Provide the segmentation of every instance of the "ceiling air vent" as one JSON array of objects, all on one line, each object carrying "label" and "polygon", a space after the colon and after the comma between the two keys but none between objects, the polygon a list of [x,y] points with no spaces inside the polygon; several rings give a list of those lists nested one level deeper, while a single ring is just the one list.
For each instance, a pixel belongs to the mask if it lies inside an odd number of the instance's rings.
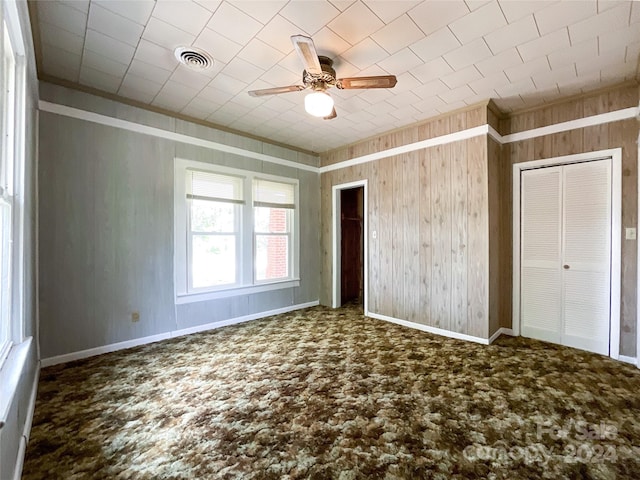
[{"label": "ceiling air vent", "polygon": [[193,47],[179,47],[175,49],[175,57],[183,64],[191,69],[199,71],[208,69],[213,66],[214,60],[206,51]]}]

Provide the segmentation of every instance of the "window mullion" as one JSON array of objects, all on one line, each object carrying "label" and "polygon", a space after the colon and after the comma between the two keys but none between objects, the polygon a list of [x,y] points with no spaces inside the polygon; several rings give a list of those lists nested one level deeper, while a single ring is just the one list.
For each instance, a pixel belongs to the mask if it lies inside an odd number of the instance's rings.
[{"label": "window mullion", "polygon": [[248,175],[243,185],[246,202],[243,209],[241,243],[242,241],[241,256],[243,260],[242,267],[242,280],[244,285],[249,285],[254,283],[254,219],[253,196],[253,188],[252,190],[253,177]]}]

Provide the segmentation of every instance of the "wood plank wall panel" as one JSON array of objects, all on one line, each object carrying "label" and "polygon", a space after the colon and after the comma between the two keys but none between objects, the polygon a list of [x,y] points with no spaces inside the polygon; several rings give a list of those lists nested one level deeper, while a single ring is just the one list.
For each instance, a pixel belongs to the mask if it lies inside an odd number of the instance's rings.
[{"label": "wood plank wall panel", "polygon": [[510,296],[511,289],[505,289],[505,277],[510,278],[509,272],[503,269],[507,261],[502,261],[501,257],[507,257],[507,251],[511,248],[511,244],[506,242],[507,233],[502,231],[505,226],[504,219],[506,215],[505,203],[500,200],[501,193],[503,172],[506,168],[502,158],[501,145],[489,137],[488,144],[488,203],[489,227],[489,336],[493,335],[507,321],[503,319],[504,311],[503,306],[505,302],[504,298]]},{"label": "wood plank wall panel", "polygon": [[[638,122],[634,119],[622,121],[565,132],[513,143],[508,146],[510,158],[507,162],[506,168],[511,170],[511,165],[516,163],[571,154],[622,147],[622,225],[623,229],[621,241],[622,249],[621,296],[621,331],[620,354],[628,356],[636,356],[637,268],[637,241],[624,240],[624,227],[638,227],[638,183],[637,152]],[[618,88],[582,97],[534,111],[523,112],[512,116],[509,123],[512,133],[548,125],[558,121],[562,121],[609,112],[638,105],[638,86],[624,86]],[[509,180],[509,188],[502,191],[501,201],[511,204],[512,194],[511,190],[512,186]]]},{"label": "wood plank wall panel", "polygon": [[420,263],[419,259],[420,247],[420,216],[419,199],[420,177],[418,172],[420,167],[418,151],[403,156],[402,164],[403,180],[403,203],[402,207],[403,229],[404,276],[403,281],[404,306],[406,319],[413,322],[418,322],[422,313],[420,309]]},{"label": "wood plank wall panel", "polygon": [[380,294],[378,301],[379,309],[376,313],[389,316],[393,316],[393,283],[392,254],[393,238],[394,234],[393,229],[393,206],[392,202],[393,194],[393,166],[394,168],[393,158],[387,158],[379,161],[379,181],[378,185],[371,185],[372,189],[376,188],[379,189],[380,209],[379,213],[378,250],[379,254],[380,274],[379,280],[380,284],[379,290]]},{"label": "wood plank wall panel", "polygon": [[391,218],[392,229],[391,238],[392,270],[392,317],[406,319],[404,304],[404,273],[405,269],[404,256],[404,236],[403,234],[405,227],[402,216],[404,208],[403,169],[403,161],[401,156],[397,156],[392,158],[392,192],[391,201],[392,205]]},{"label": "wood plank wall panel", "polygon": [[418,151],[419,167],[418,175],[420,180],[419,207],[419,216],[420,220],[419,231],[420,248],[419,253],[420,275],[419,307],[421,315],[418,318],[418,322],[427,325],[433,325],[430,310],[430,304],[432,296],[432,251],[433,247],[432,232],[432,220],[431,189],[431,165],[433,149]]},{"label": "wood plank wall panel", "polygon": [[451,244],[450,248],[452,253],[451,262],[451,320],[450,330],[461,333],[467,331],[467,280],[467,261],[468,227],[467,223],[468,215],[468,191],[467,186],[468,164],[466,142],[457,142],[451,146],[451,215],[452,219],[451,238]]}]

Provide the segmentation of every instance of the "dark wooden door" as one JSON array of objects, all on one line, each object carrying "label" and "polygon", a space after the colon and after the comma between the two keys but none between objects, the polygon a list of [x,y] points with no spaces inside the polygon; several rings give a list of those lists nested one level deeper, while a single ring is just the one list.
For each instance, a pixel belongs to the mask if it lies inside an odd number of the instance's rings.
[{"label": "dark wooden door", "polygon": [[364,208],[364,187],[341,190],[341,304],[354,300],[362,302],[363,297],[363,230]]}]

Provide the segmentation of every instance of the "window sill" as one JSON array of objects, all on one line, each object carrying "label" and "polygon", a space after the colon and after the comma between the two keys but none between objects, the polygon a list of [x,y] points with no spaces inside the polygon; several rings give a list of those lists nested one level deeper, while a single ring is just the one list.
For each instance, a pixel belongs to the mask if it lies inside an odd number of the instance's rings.
[{"label": "window sill", "polygon": [[32,341],[32,336],[21,343],[12,346],[7,357],[0,370],[0,429],[4,426],[21,377],[23,373],[26,362]]},{"label": "window sill", "polygon": [[184,304],[216,299],[232,297],[288,288],[297,287],[301,284],[299,279],[293,279],[284,281],[237,287],[229,289],[206,292],[186,294],[177,294],[175,304]]}]

